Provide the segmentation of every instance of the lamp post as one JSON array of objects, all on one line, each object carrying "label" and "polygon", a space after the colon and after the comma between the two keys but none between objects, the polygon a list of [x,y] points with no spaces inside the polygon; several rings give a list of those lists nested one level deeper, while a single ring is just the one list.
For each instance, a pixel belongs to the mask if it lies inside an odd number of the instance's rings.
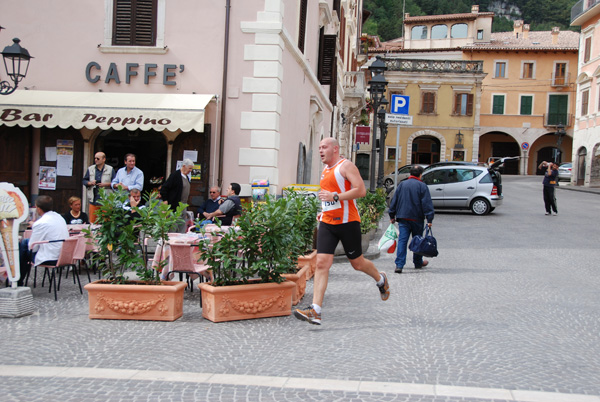
[{"label": "lamp post", "polygon": [[[369,82],[369,90],[373,104],[373,110],[377,111],[380,105],[381,99],[383,98],[387,84],[387,82],[384,77],[384,73],[387,69],[384,62],[382,61],[380,56],[376,56],[376,60],[369,66],[369,70],[372,74],[372,78]],[[370,174],[369,178],[370,182],[370,192],[375,192],[375,171],[376,147],[375,142],[378,122],[376,116],[373,117],[373,128],[372,132]],[[382,145],[380,142],[380,148]]]},{"label": "lamp post", "polygon": [[565,127],[562,123],[562,122],[557,125],[557,132],[556,130],[555,134],[557,137],[557,150],[555,156],[555,163],[559,165],[561,153],[560,147],[564,137],[566,134]]},{"label": "lamp post", "polygon": [[19,45],[21,39],[15,38],[13,40],[13,44],[5,47],[2,53],[6,73],[10,77],[12,84],[7,81],[0,81],[0,95],[8,95],[12,93],[17,89],[18,85],[25,77],[27,73],[30,59],[32,58],[27,50]]},{"label": "lamp post", "polygon": [[385,107],[389,102],[384,98],[380,102],[381,106],[377,113],[378,122],[379,122],[380,137],[379,160],[379,164],[377,180],[377,187],[379,188],[383,187],[384,168],[385,150],[385,145],[388,125],[385,121],[386,114]]}]

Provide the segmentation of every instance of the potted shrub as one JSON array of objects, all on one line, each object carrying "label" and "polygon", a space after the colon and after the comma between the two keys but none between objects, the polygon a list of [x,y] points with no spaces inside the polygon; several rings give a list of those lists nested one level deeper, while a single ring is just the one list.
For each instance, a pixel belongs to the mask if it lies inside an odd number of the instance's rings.
[{"label": "potted shrub", "polygon": [[316,267],[316,250],[314,250],[317,221],[317,214],[319,203],[316,197],[306,196],[298,192],[294,191],[286,194],[288,206],[288,217],[295,222],[292,229],[298,232],[298,251],[297,264],[294,270],[289,273],[283,274],[286,279],[294,282],[296,286],[293,297],[292,304],[296,306],[304,295],[306,288],[306,283],[314,274]]},{"label": "potted shrub", "polygon": [[[139,232],[144,233],[156,241],[168,242],[168,232],[179,220],[185,204],[181,204],[175,213],[153,193],[146,197],[146,205],[142,208],[124,208],[129,194],[124,191],[105,192],[101,189],[100,207],[97,213],[97,221],[99,225],[93,232],[89,230],[84,231],[89,239],[95,243],[97,250],[92,259],[102,273],[102,279],[84,286],[89,295],[89,317],[97,319],[124,319],[174,321],[183,315],[183,293],[186,283],[161,281],[159,276],[160,272],[147,266],[143,248],[139,246]],[[131,280],[124,274],[128,271],[136,271],[139,280]],[[165,263],[161,261],[159,268],[163,267]]]},{"label": "potted shrub", "polygon": [[216,322],[266,317],[290,315],[295,284],[285,279],[284,274],[294,271],[297,266],[297,258],[302,253],[304,245],[299,231],[294,228],[297,222],[297,200],[290,198],[276,198],[268,195],[264,202],[249,205],[236,223],[236,228],[230,227],[218,242],[212,244],[207,240],[200,245],[203,260],[212,268],[213,282],[199,284],[202,294],[203,317]]}]

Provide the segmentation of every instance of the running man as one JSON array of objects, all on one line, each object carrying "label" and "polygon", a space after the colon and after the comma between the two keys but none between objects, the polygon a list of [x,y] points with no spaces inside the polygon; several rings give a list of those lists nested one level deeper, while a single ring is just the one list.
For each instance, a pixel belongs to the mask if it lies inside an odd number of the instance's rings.
[{"label": "running man", "polygon": [[370,276],[375,280],[380,292],[381,299],[385,301],[389,298],[389,285],[386,274],[378,271],[372,262],[364,258],[362,254],[360,223],[360,219],[355,199],[365,196],[366,192],[365,186],[357,167],[350,161],[340,156],[338,141],[330,137],[322,140],[319,146],[320,159],[325,165],[320,182],[321,189],[318,194],[322,204],[322,212],[319,216],[319,225],[317,241],[317,266],[314,278],[313,294],[313,303],[304,310],[296,309],[294,313],[295,317],[316,325],[321,325],[321,308],[328,282],[329,271],[333,262],[335,248],[340,240],[353,268]]}]

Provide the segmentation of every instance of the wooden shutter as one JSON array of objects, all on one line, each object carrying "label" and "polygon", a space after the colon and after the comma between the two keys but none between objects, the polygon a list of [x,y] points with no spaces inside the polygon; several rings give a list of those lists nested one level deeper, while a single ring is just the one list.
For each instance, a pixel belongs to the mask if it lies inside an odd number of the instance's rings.
[{"label": "wooden shutter", "polygon": [[435,109],[435,92],[424,92],[422,98],[422,105],[421,112],[424,113],[434,113]]},{"label": "wooden shutter", "polygon": [[589,90],[584,90],[582,93],[581,113],[581,116],[584,116],[588,114],[589,94]]},{"label": "wooden shutter", "polygon": [[584,60],[582,61],[587,62],[590,60],[591,52],[591,42],[592,38],[590,37],[589,37],[585,39],[585,43]]},{"label": "wooden shutter", "polygon": [[460,115],[462,103],[462,95],[461,93],[457,93],[455,94],[454,107],[453,114],[456,115]]},{"label": "wooden shutter", "polygon": [[126,46],[156,46],[156,40],[157,0],[115,0],[114,5],[113,38],[113,45]]},{"label": "wooden shutter", "polygon": [[495,114],[504,114],[504,96],[502,95],[494,95],[493,100],[493,108],[492,113]]},{"label": "wooden shutter", "polygon": [[336,65],[336,53],[337,35],[322,35],[319,53],[318,78],[322,85],[331,85],[333,84],[337,66]]},{"label": "wooden shutter", "polygon": [[532,113],[532,96],[521,96],[521,105],[520,114],[523,115],[531,115]]},{"label": "wooden shutter", "polygon": [[308,0],[301,0],[300,5],[299,26],[298,43],[298,47],[301,52],[304,53],[305,47],[306,22],[307,14],[307,6]]},{"label": "wooden shutter", "polygon": [[468,116],[472,116],[473,114],[473,101],[474,97],[473,94],[467,94],[467,104],[466,113]]}]

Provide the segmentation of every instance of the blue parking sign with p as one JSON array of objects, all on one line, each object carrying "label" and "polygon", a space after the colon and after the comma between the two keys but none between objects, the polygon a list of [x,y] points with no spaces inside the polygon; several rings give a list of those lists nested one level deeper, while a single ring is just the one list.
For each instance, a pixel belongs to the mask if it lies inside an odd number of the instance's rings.
[{"label": "blue parking sign with p", "polygon": [[391,106],[390,111],[392,114],[396,114],[409,115],[409,96],[399,95],[391,95]]}]

